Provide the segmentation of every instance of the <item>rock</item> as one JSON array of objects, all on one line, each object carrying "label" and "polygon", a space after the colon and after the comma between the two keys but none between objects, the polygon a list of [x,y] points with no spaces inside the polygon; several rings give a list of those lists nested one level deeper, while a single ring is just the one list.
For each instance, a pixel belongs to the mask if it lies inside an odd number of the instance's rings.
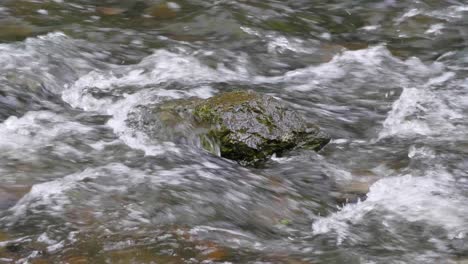
[{"label": "rock", "polygon": [[28,37],[33,36],[35,33],[35,28],[29,24],[22,21],[18,19],[10,20],[1,19],[0,22],[0,41],[21,41]]},{"label": "rock", "polygon": [[196,98],[183,99],[169,101],[157,106],[141,106],[135,112],[130,114],[127,123],[131,126],[143,131],[151,137],[161,140],[170,140],[179,143],[190,143],[198,145],[211,152],[226,158],[238,161],[241,165],[258,165],[274,154],[281,155],[287,151],[297,148],[307,148],[317,151],[324,147],[330,140],[329,136],[320,131],[319,127],[307,123],[298,113],[279,101],[270,96],[261,94],[251,91],[235,91],[221,94],[204,100]]},{"label": "rock", "polygon": [[330,140],[329,136],[320,131],[315,125],[306,124],[304,120],[298,113],[272,97],[267,95],[262,95],[252,91],[236,91],[218,95],[203,101],[194,108],[194,116],[199,122],[212,125],[207,134],[209,138],[219,143],[221,156],[229,159],[236,160],[243,164],[256,164],[265,160],[274,154],[281,155],[286,151],[299,147],[304,147],[317,151],[324,147]]}]

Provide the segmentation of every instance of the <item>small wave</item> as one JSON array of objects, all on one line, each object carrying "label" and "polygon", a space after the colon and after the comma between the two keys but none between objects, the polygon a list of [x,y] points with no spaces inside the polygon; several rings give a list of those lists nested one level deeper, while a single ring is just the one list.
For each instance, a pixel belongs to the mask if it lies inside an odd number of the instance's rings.
[{"label": "small wave", "polygon": [[[144,150],[147,155],[159,155],[167,151],[179,152],[172,142],[160,142],[156,144],[140,131],[135,131],[127,126],[125,122],[129,113],[135,106],[160,102],[169,98],[175,99],[194,96],[204,98],[213,95],[214,89],[204,83],[244,79],[244,74],[234,72],[222,67],[215,69],[203,65],[194,57],[172,53],[164,50],[160,50],[145,58],[137,65],[113,67],[108,71],[95,71],[83,76],[62,93],[62,98],[72,106],[87,111],[93,111],[112,116],[112,118],[108,123],[125,143],[133,148]],[[194,84],[194,88],[189,88],[178,90],[165,88],[165,83],[173,83],[182,81],[186,85]],[[104,98],[96,98],[92,92],[97,89],[101,93],[112,95]]]},{"label": "small wave", "polygon": [[457,126],[453,123],[458,119],[460,119],[464,116],[456,110],[451,108],[446,102],[446,91],[439,92],[414,88],[405,88],[401,94],[399,99],[394,103],[392,109],[383,123],[383,128],[379,135],[379,139],[391,136],[407,136],[416,135],[433,136],[445,134],[446,135],[452,135]]},{"label": "small wave", "polygon": [[450,174],[444,171],[434,171],[424,176],[406,175],[381,179],[371,186],[366,200],[353,204],[346,205],[337,212],[327,217],[317,220],[312,226],[314,234],[324,234],[329,232],[336,234],[338,243],[342,243],[344,240],[359,236],[359,232],[365,232],[365,230],[358,231],[357,226],[370,222],[374,217],[378,217],[377,221],[385,230],[396,226],[391,223],[404,220],[410,223],[421,221],[434,226],[444,228],[449,239],[459,236],[468,232],[466,224],[468,220],[468,211],[462,209],[468,201],[466,197],[456,192],[453,186],[454,182]]},{"label": "small wave", "polygon": [[80,76],[88,72],[98,64],[98,60],[92,59],[97,56],[90,51],[97,46],[84,41],[72,39],[61,32],[48,33],[48,34],[26,39],[24,42],[7,44],[0,44],[0,68],[2,68],[0,75],[9,78],[12,73],[19,80],[25,79],[29,82],[33,82],[44,85],[50,91],[56,93],[60,93],[65,85],[70,82],[75,80]]},{"label": "small wave", "polygon": [[14,116],[9,118],[0,124],[0,149],[3,151],[15,151],[11,154],[24,154],[29,151],[33,151],[40,147],[44,147],[51,143],[55,138],[61,135],[82,134],[90,132],[92,128],[83,125],[79,123],[68,120],[64,117],[49,111],[32,111],[19,118]]}]

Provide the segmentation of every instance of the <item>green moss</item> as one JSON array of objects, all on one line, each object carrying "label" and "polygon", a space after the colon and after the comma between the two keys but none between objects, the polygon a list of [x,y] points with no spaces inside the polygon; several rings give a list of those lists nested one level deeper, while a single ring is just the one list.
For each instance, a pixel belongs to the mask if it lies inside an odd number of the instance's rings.
[{"label": "green moss", "polygon": [[242,128],[237,131],[237,132],[241,134],[245,134],[249,131],[248,130],[247,128]]},{"label": "green moss", "polygon": [[271,133],[276,126],[273,121],[271,117],[267,115],[261,115],[263,116],[259,116],[256,118],[258,122],[264,125],[268,128],[270,133]]},{"label": "green moss", "polygon": [[215,122],[219,121],[219,116],[217,115],[215,110],[210,106],[206,104],[203,104],[195,108],[194,113],[195,118],[199,121],[206,122],[212,124],[217,123]]},{"label": "green moss", "polygon": [[194,110],[194,116],[200,121],[207,122],[213,124],[217,124],[220,120],[220,113],[228,110],[235,106],[241,105],[245,103],[250,102],[258,97],[257,93],[246,91],[235,91],[221,94],[208,99],[201,103],[196,106]]},{"label": "green moss", "polygon": [[229,142],[223,141],[220,148],[221,156],[230,159],[238,161],[242,165],[258,166],[262,164],[269,156],[266,152],[253,149],[247,146],[246,144],[238,142],[232,143],[234,142]]},{"label": "green moss", "polygon": [[[270,104],[265,100],[271,100],[252,91],[232,91],[234,92],[223,93],[205,100],[192,98],[188,99],[171,101],[161,106],[157,111],[163,121],[170,124],[173,119],[177,123],[185,120],[198,129],[198,134],[200,146],[207,151],[225,158],[238,161],[240,164],[257,167],[261,166],[273,154],[281,155],[297,147],[305,147],[317,151],[330,141],[319,133],[319,128],[307,126],[307,129],[296,131],[285,130],[285,135],[276,137],[275,129],[282,131],[277,122],[282,122],[282,120],[276,120],[269,112],[276,112],[281,115],[285,115],[285,108],[278,106],[270,110]],[[256,120],[247,126],[237,127],[235,131],[231,126],[236,121],[235,117],[240,111]],[[264,131],[256,133],[248,126],[267,128],[269,132]],[[301,119],[294,119],[295,122],[302,122]],[[248,138],[256,140],[248,143]]]},{"label": "green moss", "polygon": [[213,97],[206,100],[200,107],[206,107],[209,109],[214,109],[219,108],[222,110],[227,110],[234,106],[237,106],[247,102],[250,102],[255,99],[258,98],[258,94],[248,91],[234,91],[232,92],[224,93]]},{"label": "green moss", "polygon": [[230,137],[230,131],[225,130],[223,136],[217,135],[220,139],[220,150],[221,156],[229,159],[236,160],[242,165],[245,165],[257,167],[261,166],[271,155],[275,154],[282,155],[283,153],[292,149],[297,145],[293,142],[286,142],[278,140],[272,140],[261,138],[263,142],[258,147],[258,149],[254,149],[241,142],[233,142]]}]

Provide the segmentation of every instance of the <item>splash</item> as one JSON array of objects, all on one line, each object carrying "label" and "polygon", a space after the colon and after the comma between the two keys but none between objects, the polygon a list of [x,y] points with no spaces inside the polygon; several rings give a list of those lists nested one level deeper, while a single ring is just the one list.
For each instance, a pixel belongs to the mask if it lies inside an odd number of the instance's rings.
[{"label": "splash", "polygon": [[3,152],[10,151],[18,154],[33,151],[46,146],[54,141],[59,136],[64,135],[85,134],[93,130],[93,129],[79,123],[68,120],[64,117],[49,111],[32,111],[19,118],[14,116],[9,118],[0,124],[0,148]]},{"label": "splash", "polygon": [[[120,138],[124,142],[132,148],[144,150],[147,155],[160,155],[168,151],[176,153],[179,151],[172,142],[155,142],[146,135],[127,126],[125,122],[131,110],[138,105],[159,103],[164,100],[184,98],[192,96],[206,98],[214,94],[214,89],[204,83],[245,79],[244,73],[237,73],[222,67],[213,69],[200,63],[195,57],[176,54],[164,50],[160,50],[145,58],[137,65],[111,67],[108,71],[94,71],[82,77],[62,93],[62,98],[72,106],[87,111],[93,111],[112,116],[108,124]],[[165,88],[167,83],[180,83],[181,81],[187,85],[196,87],[179,90]],[[93,93],[97,92],[112,95],[109,97],[96,97]]]},{"label": "splash", "polygon": [[312,226],[314,234],[322,234],[331,232],[336,234],[338,243],[342,243],[346,239],[351,239],[355,236],[359,236],[355,226],[369,222],[373,218],[378,217],[377,221],[385,228],[391,228],[394,223],[403,220],[410,223],[422,221],[430,225],[439,226],[446,230],[448,238],[453,238],[467,232],[468,211],[462,209],[464,204],[468,201],[463,195],[456,192],[453,187],[455,183],[450,174],[444,171],[434,171],[422,176],[416,176],[409,174],[400,176],[381,179],[371,186],[366,200],[353,204],[346,205],[337,212],[327,217],[317,220]]}]

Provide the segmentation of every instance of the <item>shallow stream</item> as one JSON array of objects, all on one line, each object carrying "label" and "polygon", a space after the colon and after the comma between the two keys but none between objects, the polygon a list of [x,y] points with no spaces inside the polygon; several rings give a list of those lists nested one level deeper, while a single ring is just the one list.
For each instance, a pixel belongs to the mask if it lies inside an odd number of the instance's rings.
[{"label": "shallow stream", "polygon": [[[262,1],[240,0],[176,0],[169,2],[145,0],[1,0],[0,5],[0,263],[280,263],[293,264],[468,263],[468,26],[468,4],[461,0],[380,0]],[[261,168],[247,168],[204,151],[196,146],[167,140],[169,131],[162,129],[159,137],[150,137],[128,125],[138,105],[155,104],[176,98],[207,97],[234,89],[250,89],[271,95],[291,106],[332,136],[333,141],[320,152],[294,151],[283,157],[275,157]]]}]

